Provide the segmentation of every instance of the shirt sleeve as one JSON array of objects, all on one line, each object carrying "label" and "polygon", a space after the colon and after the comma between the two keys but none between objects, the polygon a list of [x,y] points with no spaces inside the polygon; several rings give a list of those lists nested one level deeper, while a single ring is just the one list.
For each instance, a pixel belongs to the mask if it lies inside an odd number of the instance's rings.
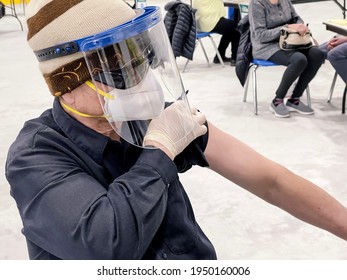
[{"label": "shirt sleeve", "polygon": [[[177,167],[178,171],[178,172],[182,173],[187,171],[188,170],[194,165],[198,165],[202,167],[208,167],[209,165],[206,158],[204,154],[204,152],[206,148],[208,140],[208,130],[207,133],[197,138],[191,143],[190,143],[184,151],[178,155],[176,157],[174,161]],[[207,121],[205,124],[208,127]]]},{"label": "shirt sleeve", "polygon": [[36,131],[17,139],[16,144],[10,149],[6,166],[6,176],[11,186],[11,195],[15,198],[23,223],[23,232],[30,241],[57,257],[63,259],[141,259],[161,224],[166,211],[167,204],[168,190],[171,184],[176,182],[178,177],[176,165],[160,150],[144,150],[136,162],[128,172],[117,178],[106,187],[102,179],[102,166],[86,164],[88,156],[82,151],[70,147],[70,140],[59,137],[52,140],[52,132],[42,131]]}]

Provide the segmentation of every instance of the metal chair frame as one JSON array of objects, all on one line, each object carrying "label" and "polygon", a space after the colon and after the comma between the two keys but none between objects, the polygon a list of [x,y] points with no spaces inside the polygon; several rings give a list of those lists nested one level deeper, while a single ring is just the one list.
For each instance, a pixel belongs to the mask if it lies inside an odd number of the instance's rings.
[{"label": "metal chair frame", "polygon": [[[249,69],[244,88],[244,91],[243,102],[246,102],[248,90],[249,80],[249,76],[252,75],[253,87],[253,96],[254,114],[258,116],[258,111],[257,90],[257,77],[256,72],[259,67],[261,67],[282,66],[266,60],[253,59],[249,67]],[[307,100],[307,104],[311,109],[311,105],[310,90],[308,85],[306,89]]]},{"label": "metal chair frame", "polygon": [[[10,11],[10,13],[5,13],[4,17],[7,16],[14,17],[19,23],[22,31],[23,31],[23,27],[22,23],[18,17],[16,10],[15,0],[14,2],[14,0],[10,0],[10,6],[6,6],[5,4],[5,8],[9,9]],[[25,7],[24,2],[23,0],[23,8]]]},{"label": "metal chair frame", "polygon": [[[217,56],[223,68],[225,66],[222,58],[219,52],[216,44],[212,36],[214,33],[208,32],[197,32],[196,37],[196,44],[195,49],[197,45],[200,44],[207,62],[208,66],[210,66],[210,62],[206,52],[205,48],[203,44],[202,39],[207,37],[210,38],[211,41]],[[187,60],[182,71],[183,72],[185,71],[188,64],[190,60],[188,58]],[[195,53],[195,50],[194,51]]]},{"label": "metal chair frame", "polygon": [[[329,104],[332,98],[333,93],[337,78],[338,74],[339,73],[335,72],[332,83],[330,89],[329,94],[327,100],[327,101]],[[342,100],[342,114],[345,114],[346,101],[347,89],[347,84],[346,84],[343,95]]]}]

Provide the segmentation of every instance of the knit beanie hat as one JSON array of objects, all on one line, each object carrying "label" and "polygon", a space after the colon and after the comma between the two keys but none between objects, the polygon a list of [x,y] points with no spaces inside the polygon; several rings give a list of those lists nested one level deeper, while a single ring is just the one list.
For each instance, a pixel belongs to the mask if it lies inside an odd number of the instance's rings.
[{"label": "knit beanie hat", "polygon": [[[28,33],[27,37],[29,45],[34,51],[40,50],[78,39],[101,32],[121,24],[135,17],[135,11],[128,6],[123,0],[31,0],[26,10],[26,14],[28,29]],[[82,52],[78,52],[69,55],[39,62],[39,67],[50,90],[55,97],[71,91],[79,86],[91,78]]]}]

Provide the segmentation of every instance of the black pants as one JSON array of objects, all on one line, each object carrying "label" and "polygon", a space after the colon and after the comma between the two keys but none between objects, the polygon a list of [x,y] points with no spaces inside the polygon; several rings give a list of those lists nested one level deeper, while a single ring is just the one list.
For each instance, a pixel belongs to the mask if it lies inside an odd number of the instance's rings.
[{"label": "black pants", "polygon": [[312,47],[309,49],[294,51],[285,51],[281,50],[277,52],[268,59],[277,64],[287,66],[282,78],[279,86],[276,92],[276,98],[283,99],[286,95],[290,87],[295,81],[298,77],[299,78],[297,83],[293,91],[292,96],[294,98],[300,98],[310,82],[314,77],[324,61],[324,54],[318,47]]},{"label": "black pants", "polygon": [[223,59],[224,58],[225,58],[227,47],[228,49],[229,44],[231,44],[231,49],[232,59],[236,59],[238,45],[239,45],[240,34],[236,31],[237,23],[236,21],[222,17],[216,25],[211,31],[222,35],[218,48],[218,50]]}]

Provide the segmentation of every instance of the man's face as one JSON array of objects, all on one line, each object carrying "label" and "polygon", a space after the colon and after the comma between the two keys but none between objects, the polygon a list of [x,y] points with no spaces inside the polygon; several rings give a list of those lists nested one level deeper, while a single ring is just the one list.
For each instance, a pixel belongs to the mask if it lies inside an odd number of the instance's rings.
[{"label": "man's face", "polygon": [[96,90],[97,88],[94,89],[87,85],[88,84],[83,84],[71,92],[63,95],[62,98],[64,102],[75,110],[83,114],[91,116],[103,116],[104,114],[100,102],[98,94]]}]

